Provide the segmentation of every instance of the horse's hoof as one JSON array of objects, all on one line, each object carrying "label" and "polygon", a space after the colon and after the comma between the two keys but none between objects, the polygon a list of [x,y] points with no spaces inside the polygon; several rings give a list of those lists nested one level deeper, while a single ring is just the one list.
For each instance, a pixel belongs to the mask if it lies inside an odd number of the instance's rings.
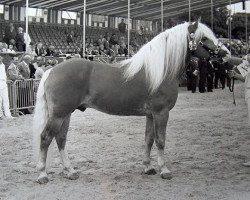
[{"label": "horse's hoof", "polygon": [[37,180],[38,183],[41,184],[45,184],[49,182],[49,180],[47,176],[43,176],[41,177],[39,176]]},{"label": "horse's hoof", "polygon": [[67,178],[71,180],[75,180],[79,178],[79,173],[75,171],[76,172],[68,173]]},{"label": "horse's hoof", "polygon": [[150,169],[145,169],[144,173],[148,175],[155,175],[157,173],[155,169],[153,168],[148,168]]},{"label": "horse's hoof", "polygon": [[162,179],[165,179],[170,180],[174,177],[173,176],[171,172],[161,172],[160,175]]}]

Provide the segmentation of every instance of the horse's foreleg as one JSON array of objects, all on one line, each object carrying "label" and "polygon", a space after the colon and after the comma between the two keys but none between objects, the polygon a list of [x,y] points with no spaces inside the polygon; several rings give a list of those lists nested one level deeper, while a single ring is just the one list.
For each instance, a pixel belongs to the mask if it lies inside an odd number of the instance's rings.
[{"label": "horse's foreleg", "polygon": [[145,140],[145,157],[143,163],[145,166],[145,171],[144,169],[145,174],[152,175],[156,174],[156,172],[154,168],[152,167],[150,157],[151,149],[154,142],[155,134],[154,135],[154,130],[153,117],[151,115],[146,117],[146,123]]},{"label": "horse's foreleg", "polygon": [[67,152],[65,149],[66,142],[68,129],[69,129],[70,118],[70,114],[64,121],[61,127],[61,128],[60,132],[56,135],[55,136],[56,141],[57,143],[61,158],[61,160],[65,170],[68,172],[67,176],[68,178],[74,180],[72,179],[76,179],[79,177],[77,172],[76,172],[72,166],[67,154]]},{"label": "horse's foreleg", "polygon": [[41,137],[40,146],[39,158],[37,168],[40,172],[40,174],[37,180],[40,184],[47,183],[48,181],[48,179],[46,169],[46,160],[49,146],[51,143],[51,142],[56,134],[60,129],[61,125],[61,120],[53,118],[54,119],[50,118],[52,119],[49,119],[40,137]]},{"label": "horse's foreleg", "polygon": [[158,159],[158,164],[160,168],[161,172],[160,174],[162,178],[166,179],[170,179],[172,178],[172,174],[171,173],[168,169],[164,158],[165,138],[166,138],[166,128],[169,116],[169,110],[167,109],[165,109],[160,112],[155,113],[153,116],[154,120],[155,142],[157,147]]}]

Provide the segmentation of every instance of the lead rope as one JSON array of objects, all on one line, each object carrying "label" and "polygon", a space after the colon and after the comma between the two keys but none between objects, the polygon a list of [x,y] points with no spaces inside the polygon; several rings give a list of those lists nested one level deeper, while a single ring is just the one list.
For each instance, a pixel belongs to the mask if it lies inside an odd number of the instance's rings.
[{"label": "lead rope", "polygon": [[235,96],[234,89],[235,78],[230,79],[232,80],[232,85],[230,85],[228,86],[231,93],[232,91],[233,94],[233,104],[236,106]]}]

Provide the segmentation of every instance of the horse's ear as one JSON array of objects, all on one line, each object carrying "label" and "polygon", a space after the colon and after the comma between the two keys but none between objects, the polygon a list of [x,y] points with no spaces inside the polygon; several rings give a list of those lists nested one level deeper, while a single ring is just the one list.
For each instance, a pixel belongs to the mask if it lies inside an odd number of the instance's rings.
[{"label": "horse's ear", "polygon": [[199,18],[196,22],[194,22],[193,26],[195,30],[197,30],[199,22],[200,22]]}]

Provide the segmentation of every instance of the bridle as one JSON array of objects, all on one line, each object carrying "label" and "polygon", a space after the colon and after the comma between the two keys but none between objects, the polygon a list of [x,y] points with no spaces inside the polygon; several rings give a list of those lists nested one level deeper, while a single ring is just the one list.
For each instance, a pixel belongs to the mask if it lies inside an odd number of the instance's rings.
[{"label": "bridle", "polygon": [[218,57],[219,52],[221,49],[223,45],[224,44],[218,41],[218,43],[215,49],[213,49],[208,46],[200,40],[198,43],[195,40],[195,33],[189,33],[188,35],[188,39],[189,49],[192,53],[193,54],[197,49],[198,45],[202,46],[210,55],[210,59],[212,57]]}]

